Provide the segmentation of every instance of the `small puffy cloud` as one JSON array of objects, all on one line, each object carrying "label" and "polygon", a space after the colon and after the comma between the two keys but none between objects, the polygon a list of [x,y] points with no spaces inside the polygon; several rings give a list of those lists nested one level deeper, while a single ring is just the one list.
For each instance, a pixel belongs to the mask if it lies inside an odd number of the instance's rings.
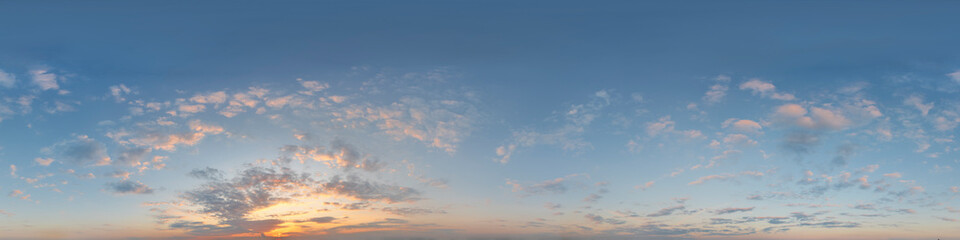
[{"label": "small puffy cloud", "polygon": [[11,88],[15,85],[16,81],[16,79],[14,75],[6,72],[1,69],[0,70],[0,87]]},{"label": "small puffy cloud", "polygon": [[116,102],[121,102],[126,101],[125,96],[130,94],[133,93],[132,89],[131,89],[123,84],[122,84],[111,86],[107,89],[109,89],[109,94],[114,98]]},{"label": "small puffy cloud", "polygon": [[45,166],[49,166],[53,161],[54,163],[54,159],[50,158],[35,158],[34,160],[38,165]]},{"label": "small puffy cloud", "polygon": [[759,95],[764,97],[768,97],[772,99],[783,100],[787,101],[795,99],[794,95],[790,94],[782,93],[777,92],[775,86],[772,84],[755,78],[743,83],[739,86],[739,89],[744,90],[749,90],[755,95]]},{"label": "small puffy cloud", "polygon": [[112,183],[107,183],[108,190],[118,194],[150,194],[154,192],[154,190],[141,182],[128,180]]},{"label": "small puffy cloud", "polygon": [[50,70],[43,68],[45,69],[34,69],[29,72],[32,78],[32,82],[43,90],[55,90],[60,89],[57,80],[58,76],[55,74],[48,71]]},{"label": "small puffy cloud", "polygon": [[809,129],[818,129],[839,130],[847,127],[851,125],[850,121],[838,111],[816,107],[811,107],[808,116],[808,110],[804,107],[798,104],[784,104],[777,108],[773,116],[775,121],[793,125]]},{"label": "small puffy cloud", "polygon": [[739,132],[757,134],[761,133],[762,127],[759,123],[751,120],[743,119],[738,119],[732,118],[727,120],[722,123],[722,127],[732,129]]},{"label": "small puffy cloud", "polygon": [[934,107],[934,103],[933,102],[927,103],[923,103],[923,97],[914,95],[915,96],[911,96],[904,100],[903,104],[913,107],[922,112],[922,116],[927,116],[930,110]]}]

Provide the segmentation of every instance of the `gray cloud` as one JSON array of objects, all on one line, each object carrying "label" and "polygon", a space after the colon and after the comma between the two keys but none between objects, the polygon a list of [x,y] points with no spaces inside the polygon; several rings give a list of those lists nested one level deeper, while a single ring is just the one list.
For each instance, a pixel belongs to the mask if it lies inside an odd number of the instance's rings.
[{"label": "gray cloud", "polygon": [[662,209],[657,212],[646,215],[649,217],[658,217],[671,215],[675,212],[677,211],[681,211],[685,209],[685,206],[681,205],[665,208]]},{"label": "gray cloud", "polygon": [[78,165],[86,165],[90,164],[97,165],[105,165],[110,163],[111,160],[107,153],[106,145],[84,135],[80,135],[75,139],[56,144],[49,149],[61,155],[66,162]]},{"label": "gray cloud", "polygon": [[108,190],[115,192],[113,193],[126,194],[150,194],[154,192],[154,190],[146,185],[142,183],[135,181],[127,180],[114,183],[107,183]]},{"label": "gray cloud", "polygon": [[819,144],[819,136],[813,133],[805,131],[795,131],[787,134],[780,145],[782,149],[786,150],[789,152],[794,153],[800,155],[806,154],[812,152],[814,147]]},{"label": "gray cloud", "polygon": [[586,214],[584,217],[593,222],[596,224],[606,223],[609,224],[618,225],[626,223],[625,221],[617,219],[609,218],[605,218],[601,216],[593,214]]},{"label": "gray cloud", "polygon": [[399,208],[385,207],[381,211],[397,215],[404,216],[422,215],[438,213],[439,214],[444,214],[447,212],[443,210],[436,210],[423,208],[419,208],[403,207]]},{"label": "gray cloud", "polygon": [[197,188],[183,193],[180,197],[192,204],[200,207],[199,213],[208,214],[224,220],[234,220],[243,219],[247,213],[265,207],[287,200],[290,193],[282,193],[282,190],[296,189],[301,187],[310,188],[316,183],[306,174],[297,174],[287,168],[282,168],[278,170],[270,168],[253,167],[242,171],[240,175],[228,181],[224,180],[211,180]]},{"label": "gray cloud", "polygon": [[366,181],[354,175],[350,175],[345,179],[339,176],[334,176],[330,181],[323,184],[322,186],[325,192],[337,194],[361,200],[372,200],[383,201],[388,203],[403,202],[410,202],[420,200],[420,191],[410,188],[393,185],[384,184]]},{"label": "gray cloud", "polygon": [[269,219],[267,220],[257,220],[253,221],[247,220],[233,220],[222,222],[223,224],[216,225],[212,224],[206,224],[202,222],[188,221],[178,221],[169,225],[170,229],[185,230],[189,234],[199,236],[218,236],[242,233],[257,233],[268,232],[278,227],[283,221],[275,219]]},{"label": "gray cloud", "polygon": [[755,208],[754,207],[750,207],[748,208],[726,208],[717,210],[716,213],[718,215],[733,213],[740,212],[746,212],[751,211]]},{"label": "gray cloud", "polygon": [[151,152],[151,148],[124,148],[119,154],[119,155],[113,163],[114,165],[129,166],[136,166],[140,164],[147,156]]},{"label": "gray cloud", "polygon": [[224,175],[222,171],[209,167],[202,169],[194,169],[190,171],[187,175],[195,178],[214,181],[223,179]]}]

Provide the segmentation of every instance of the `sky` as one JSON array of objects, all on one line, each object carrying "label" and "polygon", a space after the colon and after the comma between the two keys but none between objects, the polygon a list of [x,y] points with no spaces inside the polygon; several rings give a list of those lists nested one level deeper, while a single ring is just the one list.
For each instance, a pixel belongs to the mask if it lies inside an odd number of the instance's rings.
[{"label": "sky", "polygon": [[960,33],[957,1],[146,1],[0,1],[0,239],[960,239]]}]

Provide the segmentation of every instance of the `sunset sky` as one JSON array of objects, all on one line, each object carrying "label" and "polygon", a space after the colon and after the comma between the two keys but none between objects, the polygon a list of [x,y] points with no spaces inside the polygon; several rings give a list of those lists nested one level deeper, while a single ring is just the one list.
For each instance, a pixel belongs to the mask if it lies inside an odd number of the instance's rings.
[{"label": "sunset sky", "polygon": [[0,201],[0,239],[936,239],[960,239],[960,1],[126,1],[0,1]]}]

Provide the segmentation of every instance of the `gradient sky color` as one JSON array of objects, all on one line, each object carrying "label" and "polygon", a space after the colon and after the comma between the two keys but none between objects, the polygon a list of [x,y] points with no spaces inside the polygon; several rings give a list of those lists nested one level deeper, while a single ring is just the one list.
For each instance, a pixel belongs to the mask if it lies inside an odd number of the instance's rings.
[{"label": "gradient sky color", "polygon": [[0,1],[0,203],[0,239],[754,239],[960,239],[960,30],[960,1],[72,1]]}]

